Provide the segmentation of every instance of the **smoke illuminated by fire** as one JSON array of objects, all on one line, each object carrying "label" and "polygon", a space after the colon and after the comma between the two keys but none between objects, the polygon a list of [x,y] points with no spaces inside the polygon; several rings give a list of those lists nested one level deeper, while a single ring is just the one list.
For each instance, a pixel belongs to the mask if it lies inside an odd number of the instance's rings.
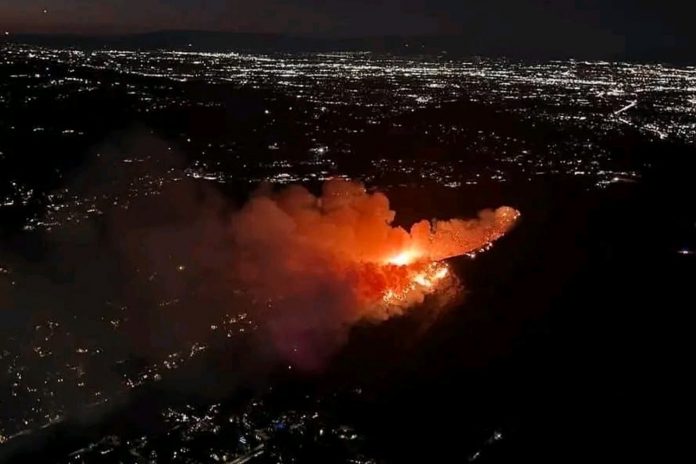
[{"label": "smoke illuminated by fire", "polygon": [[239,253],[236,262],[236,273],[257,301],[264,301],[285,330],[288,324],[299,330],[328,320],[335,324],[350,323],[360,319],[383,319],[423,301],[424,297],[456,282],[445,260],[458,255],[470,254],[487,247],[511,228],[520,215],[515,209],[505,207],[481,212],[476,220],[422,221],[415,224],[408,230],[392,226],[395,216],[385,195],[379,192],[369,194],[362,184],[341,179],[333,179],[324,184],[321,196],[317,197],[302,187],[292,186],[279,192],[259,191],[234,217],[232,229]]},{"label": "smoke illuminated by fire", "polygon": [[408,265],[418,259],[418,252],[411,250],[406,250],[386,260],[388,263],[400,266]]}]

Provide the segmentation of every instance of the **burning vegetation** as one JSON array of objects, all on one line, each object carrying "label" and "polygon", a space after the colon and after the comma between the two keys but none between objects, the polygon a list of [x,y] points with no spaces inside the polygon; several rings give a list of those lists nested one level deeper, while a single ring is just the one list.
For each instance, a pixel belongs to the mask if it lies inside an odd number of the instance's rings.
[{"label": "burning vegetation", "polygon": [[235,278],[241,281],[257,302],[262,302],[270,313],[271,326],[284,344],[293,350],[301,334],[316,328],[336,327],[364,319],[385,319],[423,301],[424,297],[456,282],[445,260],[455,256],[471,254],[488,247],[510,229],[519,217],[519,211],[506,207],[481,212],[476,220],[420,221],[408,229],[392,226],[396,213],[390,209],[388,198],[381,192],[369,193],[361,183],[334,178],[324,184],[320,197],[299,186],[291,186],[279,192],[261,188],[232,219],[232,233],[238,255],[235,260]]}]

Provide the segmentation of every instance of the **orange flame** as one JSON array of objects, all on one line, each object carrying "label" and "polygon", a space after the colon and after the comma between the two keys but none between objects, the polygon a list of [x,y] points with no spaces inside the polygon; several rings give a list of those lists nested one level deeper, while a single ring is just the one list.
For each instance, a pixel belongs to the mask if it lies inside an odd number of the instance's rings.
[{"label": "orange flame", "polygon": [[406,250],[388,259],[387,263],[392,264],[398,266],[403,266],[411,264],[417,260],[421,255],[421,254],[414,250]]},{"label": "orange flame", "polygon": [[436,291],[444,279],[448,277],[450,273],[449,266],[443,262],[435,262],[426,265],[419,269],[419,268],[409,270],[409,277],[404,285],[387,288],[382,297],[383,302],[388,305],[398,305],[407,301],[412,294],[416,292],[426,295]]}]

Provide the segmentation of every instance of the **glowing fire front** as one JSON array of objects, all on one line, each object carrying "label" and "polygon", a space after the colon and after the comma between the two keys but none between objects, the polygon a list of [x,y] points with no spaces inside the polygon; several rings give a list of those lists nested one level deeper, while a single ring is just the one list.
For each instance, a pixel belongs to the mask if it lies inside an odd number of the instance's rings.
[{"label": "glowing fire front", "polygon": [[385,272],[404,277],[395,279],[384,287],[381,303],[392,306],[401,306],[414,300],[413,295],[424,295],[436,291],[441,283],[450,275],[449,266],[444,262],[421,262],[423,254],[413,249],[407,249],[387,259],[383,266]]},{"label": "glowing fire front", "polygon": [[436,290],[443,279],[449,276],[450,272],[448,265],[442,262],[436,262],[411,270],[407,285],[386,289],[383,296],[383,303],[390,305],[399,305],[409,300],[409,296],[415,292],[426,294]]},{"label": "glowing fire front", "polygon": [[420,255],[417,251],[413,250],[406,250],[388,259],[387,263],[399,266],[403,266],[411,264],[416,261],[417,261]]}]

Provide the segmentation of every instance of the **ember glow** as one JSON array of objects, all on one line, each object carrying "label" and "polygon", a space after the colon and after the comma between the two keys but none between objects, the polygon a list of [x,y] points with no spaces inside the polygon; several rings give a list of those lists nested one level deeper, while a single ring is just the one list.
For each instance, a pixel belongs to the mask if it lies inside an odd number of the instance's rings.
[{"label": "ember glow", "polygon": [[262,189],[234,216],[231,229],[238,255],[234,261],[234,278],[240,281],[254,299],[270,309],[272,323],[283,342],[293,344],[298,333],[331,327],[347,326],[361,319],[382,320],[405,311],[422,302],[426,296],[456,286],[457,280],[444,260],[485,249],[509,230],[519,218],[519,211],[506,207],[481,212],[476,220],[420,221],[407,230],[392,225],[396,213],[390,209],[388,198],[381,192],[369,193],[361,183],[334,178],[324,184],[321,196],[315,196],[301,186],[291,186],[279,192]]},{"label": "ember glow", "polygon": [[384,294],[382,299],[383,303],[389,306],[400,306],[410,301],[410,297],[415,294],[427,295],[436,291],[443,284],[443,280],[450,276],[450,269],[446,262],[442,261],[438,262],[426,262],[420,261],[425,254],[414,249],[408,249],[389,258],[385,264],[388,269],[394,267],[406,270],[408,278],[404,282],[399,282],[385,289]]},{"label": "ember glow", "polygon": [[409,278],[404,285],[391,287],[386,289],[382,299],[384,304],[391,306],[401,306],[411,300],[411,295],[416,294],[426,295],[436,291],[443,282],[450,274],[449,266],[443,262],[436,262],[425,265],[416,267],[415,269],[409,269]]}]

